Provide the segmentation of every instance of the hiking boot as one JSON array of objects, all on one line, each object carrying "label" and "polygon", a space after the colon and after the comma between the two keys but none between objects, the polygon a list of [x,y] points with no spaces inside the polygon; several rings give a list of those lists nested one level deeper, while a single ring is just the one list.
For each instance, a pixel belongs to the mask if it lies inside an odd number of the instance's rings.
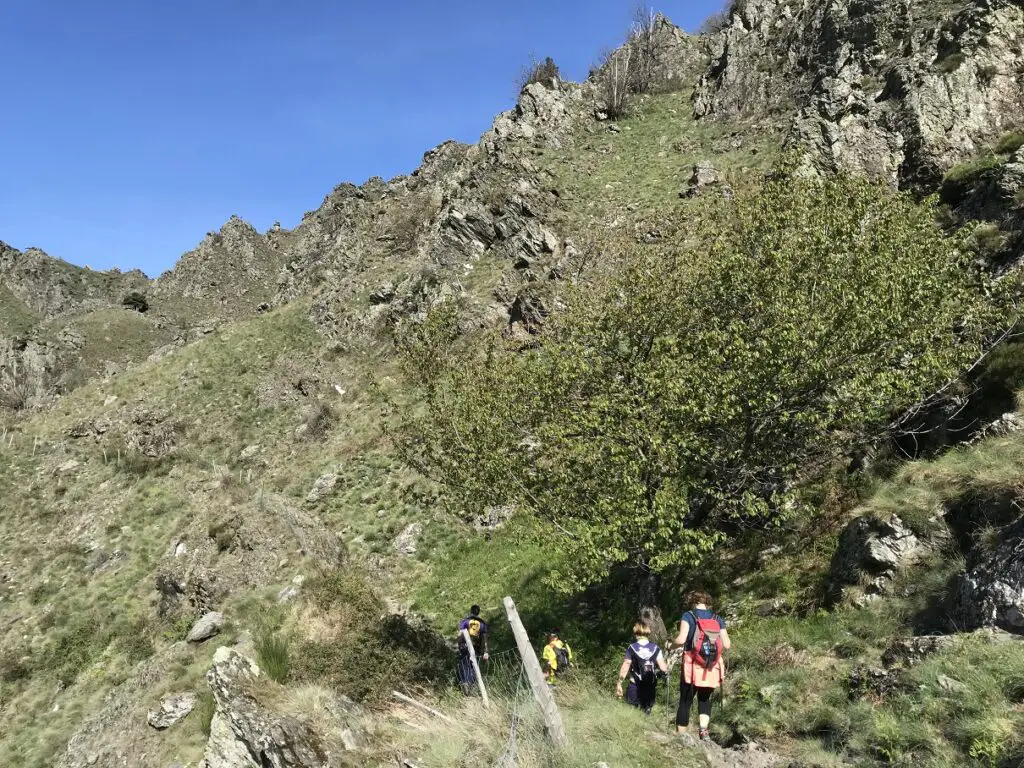
[{"label": "hiking boot", "polygon": [[698,736],[700,742],[707,743],[711,743],[712,740],[708,729],[700,729]]}]

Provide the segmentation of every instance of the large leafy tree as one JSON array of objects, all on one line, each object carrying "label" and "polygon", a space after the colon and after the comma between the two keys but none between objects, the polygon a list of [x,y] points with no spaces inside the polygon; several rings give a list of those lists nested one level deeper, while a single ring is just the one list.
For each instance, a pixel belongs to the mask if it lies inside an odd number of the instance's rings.
[{"label": "large leafy tree", "polygon": [[894,428],[894,415],[928,400],[983,353],[996,317],[984,280],[972,266],[964,238],[939,232],[931,206],[850,176],[821,182],[782,173],[731,199],[707,198],[656,245],[610,241],[588,279],[565,288],[562,305],[528,348],[495,338],[483,346],[455,343],[455,307],[441,307],[413,336],[410,359],[423,385],[424,403],[406,416],[404,450],[411,462],[446,485],[456,500],[469,507],[509,503],[526,513],[553,550],[557,583],[585,585],[600,581],[614,568],[633,568],[641,604],[655,605],[658,574],[673,565],[698,562],[740,524],[770,523],[787,512],[792,491],[854,442],[875,438]]}]

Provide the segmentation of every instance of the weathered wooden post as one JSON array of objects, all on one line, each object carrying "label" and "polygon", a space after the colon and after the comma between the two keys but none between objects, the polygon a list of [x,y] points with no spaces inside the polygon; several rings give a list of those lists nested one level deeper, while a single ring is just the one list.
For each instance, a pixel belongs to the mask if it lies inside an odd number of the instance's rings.
[{"label": "weathered wooden post", "polygon": [[464,629],[462,631],[463,638],[467,646],[472,668],[474,672],[481,695],[483,704],[485,709],[489,708],[489,699],[480,670],[471,636],[469,634],[468,630]]},{"label": "weathered wooden post", "polygon": [[554,746],[559,749],[569,747],[568,740],[561,717],[552,692],[548,685],[539,661],[531,645],[526,631],[519,617],[517,609],[511,597],[504,597],[504,604],[510,625],[513,631],[521,659],[529,678],[534,695],[542,714],[547,732]]}]

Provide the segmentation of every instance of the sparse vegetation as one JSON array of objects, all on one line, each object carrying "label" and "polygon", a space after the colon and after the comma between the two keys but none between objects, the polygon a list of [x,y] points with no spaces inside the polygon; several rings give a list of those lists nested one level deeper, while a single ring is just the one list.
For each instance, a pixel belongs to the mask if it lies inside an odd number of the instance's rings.
[{"label": "sparse vegetation", "polygon": [[144,313],[148,311],[149,305],[147,298],[142,292],[134,291],[125,295],[122,301],[122,305],[137,312]]},{"label": "sparse vegetation", "polygon": [[542,61],[534,58],[531,63],[523,68],[517,82],[520,92],[529,85],[537,83],[549,88],[554,87],[560,79],[559,67],[549,55]]},{"label": "sparse vegetation", "polygon": [[1024,131],[1011,131],[1001,136],[992,149],[995,153],[1007,155],[1015,152],[1024,145]]},{"label": "sparse vegetation", "polygon": [[255,646],[258,664],[263,672],[276,682],[283,684],[288,680],[291,666],[290,640],[286,635],[267,630],[263,630],[255,639]]}]

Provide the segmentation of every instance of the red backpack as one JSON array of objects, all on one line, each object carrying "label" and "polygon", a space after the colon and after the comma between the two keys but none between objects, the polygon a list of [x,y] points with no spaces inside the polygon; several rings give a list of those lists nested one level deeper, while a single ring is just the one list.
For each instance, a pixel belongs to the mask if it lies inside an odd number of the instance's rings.
[{"label": "red backpack", "polygon": [[708,672],[715,668],[722,656],[721,626],[716,616],[705,619],[698,618],[695,612],[691,610],[690,614],[694,621],[693,637],[690,648],[691,658],[695,668],[700,666],[703,670],[705,680]]}]

